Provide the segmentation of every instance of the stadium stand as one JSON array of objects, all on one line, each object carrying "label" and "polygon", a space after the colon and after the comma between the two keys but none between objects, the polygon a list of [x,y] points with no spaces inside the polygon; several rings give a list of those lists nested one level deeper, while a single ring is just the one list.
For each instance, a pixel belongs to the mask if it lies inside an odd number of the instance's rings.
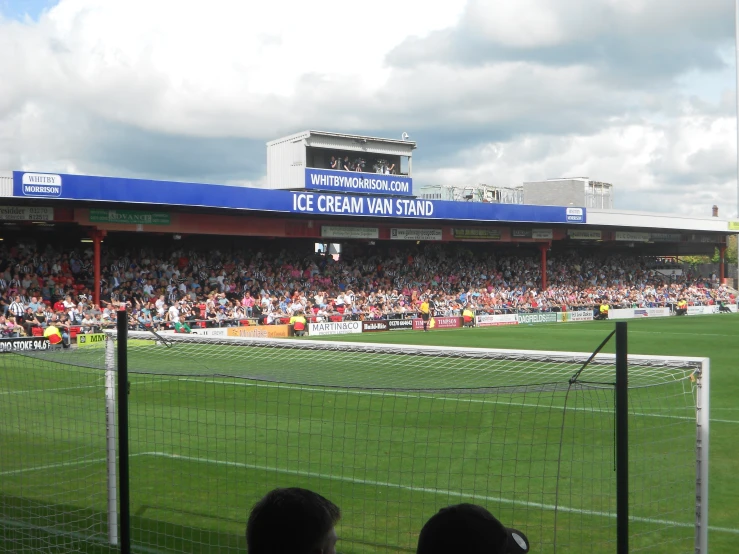
[{"label": "stadium stand", "polygon": [[38,333],[51,321],[68,328],[72,339],[79,333],[97,332],[115,324],[115,310],[123,301],[130,304],[130,326],[135,329],[166,329],[181,316],[201,327],[218,327],[250,324],[287,323],[296,312],[304,313],[310,321],[360,320],[414,317],[423,298],[429,300],[436,315],[459,316],[466,307],[476,314],[555,311],[595,308],[604,302],[614,307],[673,307],[682,299],[692,306],[737,302],[732,290],[689,272],[669,276],[659,271],[666,266],[658,260],[617,254],[583,255],[576,252],[555,253],[548,258],[549,286],[542,291],[539,257],[466,250],[454,245],[427,245],[417,248],[395,248],[357,252],[339,258],[297,251],[260,249],[227,252],[198,250],[164,253],[145,249],[138,252],[109,250],[105,253],[100,307],[92,303],[92,250],[39,250],[17,246],[0,250],[0,306],[7,320],[0,321],[0,331],[4,336]]}]

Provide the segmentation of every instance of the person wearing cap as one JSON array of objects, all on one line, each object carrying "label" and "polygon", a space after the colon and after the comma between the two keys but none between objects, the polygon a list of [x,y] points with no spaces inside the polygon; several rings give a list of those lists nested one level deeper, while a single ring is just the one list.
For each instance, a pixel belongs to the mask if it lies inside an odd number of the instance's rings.
[{"label": "person wearing cap", "polygon": [[529,540],[521,531],[506,527],[487,510],[481,506],[470,504],[460,504],[443,508],[428,520],[420,532],[416,554],[451,554],[455,553],[474,554],[524,554],[529,552],[530,548]]},{"label": "person wearing cap", "polygon": [[246,530],[247,551],[251,554],[336,554],[336,543],[338,538],[334,527],[341,517],[340,508],[321,495],[309,490],[300,488],[279,488],[271,491],[254,506],[248,519]]}]

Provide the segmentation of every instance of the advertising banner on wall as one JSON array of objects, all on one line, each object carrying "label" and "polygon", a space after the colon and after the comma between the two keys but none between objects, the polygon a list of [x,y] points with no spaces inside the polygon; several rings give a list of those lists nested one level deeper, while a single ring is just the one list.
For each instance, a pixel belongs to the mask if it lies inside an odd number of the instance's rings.
[{"label": "advertising banner on wall", "polygon": [[138,225],[142,224],[155,225],[170,225],[171,221],[170,214],[163,212],[152,212],[125,210],[113,210],[91,209],[89,213],[89,218],[90,222],[99,223],[109,223]]},{"label": "advertising banner on wall", "polygon": [[0,220],[7,221],[52,221],[54,218],[54,210],[50,207],[29,207],[7,206],[0,206]]},{"label": "advertising banner on wall", "polygon": [[[227,328],[202,328],[194,326],[191,329],[191,334],[202,336],[215,337],[227,337]],[[170,330],[159,331],[159,334],[164,335],[185,335],[188,333],[178,333],[174,330],[170,329]]]},{"label": "advertising banner on wall", "polygon": [[641,242],[648,242],[650,239],[650,233],[640,232],[616,231],[614,237],[616,241]]},{"label": "advertising banner on wall", "polygon": [[594,320],[594,314],[592,310],[586,310],[588,311],[583,311],[561,312],[557,313],[557,321],[560,322],[590,321]]},{"label": "advertising banner on wall", "polygon": [[602,240],[602,232],[599,230],[592,231],[586,230],[576,230],[570,229],[567,233],[571,239],[580,240]]},{"label": "advertising banner on wall", "polygon": [[710,306],[687,306],[687,315],[696,315],[713,314],[718,313],[718,306],[714,305]]},{"label": "advertising banner on wall", "polygon": [[389,324],[387,320],[373,320],[369,321],[362,321],[362,332],[368,332],[389,331]]},{"label": "advertising banner on wall", "polygon": [[460,202],[399,197],[400,192],[390,197],[377,195],[287,191],[209,184],[64,174],[35,174],[13,171],[13,197],[42,198],[52,197],[80,201],[129,203],[168,206],[206,207],[310,215],[337,215],[355,217],[400,217],[424,220],[450,220],[492,222],[508,221],[530,224],[565,223],[587,223],[586,210],[582,208],[569,208],[562,206],[543,206],[473,202]]},{"label": "advertising banner on wall", "polygon": [[375,227],[374,228],[346,226],[321,226],[321,237],[326,238],[368,239],[377,239],[379,236],[379,229]]},{"label": "advertising banner on wall", "polygon": [[293,336],[293,328],[291,325],[283,324],[277,325],[245,326],[227,328],[227,336],[231,337],[274,338],[284,338]]},{"label": "advertising banner on wall", "polygon": [[532,239],[553,239],[553,229],[532,229]]},{"label": "advertising banner on wall", "polygon": [[[428,322],[427,328],[430,330],[433,329],[442,329],[457,328],[462,326],[462,317],[431,317]],[[413,330],[423,330],[423,319],[417,318],[413,320]]]},{"label": "advertising banner on wall", "polygon": [[378,173],[343,171],[327,169],[305,168],[305,188],[311,190],[324,190],[337,192],[397,195],[412,196],[412,178],[405,176]]},{"label": "advertising banner on wall", "polygon": [[319,336],[345,334],[357,334],[362,332],[362,321],[343,321],[341,322],[311,323],[309,325],[309,335],[314,336]]},{"label": "advertising banner on wall", "polygon": [[493,315],[480,315],[476,317],[476,325],[480,327],[493,326],[514,325],[518,325],[518,318],[517,314],[497,314]]},{"label": "advertising banner on wall", "polygon": [[557,313],[551,312],[545,312],[543,313],[519,313],[518,318],[519,324],[551,323],[557,323]]},{"label": "advertising banner on wall", "polygon": [[657,242],[681,242],[681,233],[650,233],[650,240]]},{"label": "advertising banner on wall", "polygon": [[389,319],[388,322],[388,327],[390,331],[405,330],[413,330],[413,319]]},{"label": "advertising banner on wall", "polygon": [[0,352],[13,352],[37,350],[47,350],[51,346],[46,337],[20,337],[18,338],[6,338],[0,339]]},{"label": "advertising banner on wall", "polygon": [[501,239],[501,231],[498,229],[472,228],[453,228],[453,235],[455,239],[466,239],[499,240]]},{"label": "advertising banner on wall", "polygon": [[626,309],[611,309],[609,312],[609,319],[629,319],[649,317],[667,317],[671,315],[670,308],[628,308]]},{"label": "advertising banner on wall", "polygon": [[97,333],[85,334],[79,333],[76,338],[77,344],[78,347],[82,347],[99,346],[105,343],[105,333]]},{"label": "advertising banner on wall", "polygon": [[420,240],[427,241],[438,241],[442,240],[442,229],[417,229],[395,228],[391,228],[390,238],[394,240],[412,240],[416,241]]}]

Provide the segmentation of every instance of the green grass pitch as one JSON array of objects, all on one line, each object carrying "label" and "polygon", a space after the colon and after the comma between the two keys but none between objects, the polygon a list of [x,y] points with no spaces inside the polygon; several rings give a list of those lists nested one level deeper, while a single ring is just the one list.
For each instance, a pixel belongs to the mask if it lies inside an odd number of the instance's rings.
[{"label": "green grass pitch", "polygon": [[[463,371],[450,363],[375,356],[372,360],[335,353],[330,364],[306,352],[299,362],[289,363],[277,356],[255,375],[257,360],[219,355],[213,346],[139,347],[132,343],[130,413],[132,527],[134,552],[245,552],[244,525],[252,502],[274,486],[306,486],[340,503],[344,516],[338,528],[341,553],[413,552],[420,525],[441,506],[466,500],[484,504],[505,522],[525,530],[538,552],[559,552],[615,552],[612,392],[598,387],[571,393],[564,412],[565,390],[549,387],[541,373],[529,380],[509,366],[519,387],[507,387],[479,365],[464,367],[464,384],[480,390],[453,390]],[[51,552],[114,552],[107,546],[104,371],[54,362],[52,355],[36,358],[5,354],[0,363],[0,552],[23,552],[35,548]],[[681,463],[695,445],[688,390],[678,384],[659,394],[649,389],[633,392],[632,405],[650,416],[631,418],[635,451],[632,463],[633,551],[690,552],[694,469]],[[630,353],[711,357],[710,552],[730,552],[739,541],[739,529],[734,516],[739,498],[739,482],[735,477],[739,416],[736,362],[739,316],[729,315],[629,321]],[[489,328],[367,334],[327,338],[333,340],[444,346],[591,352],[613,327],[612,321]],[[100,365],[102,350],[77,350],[76,363]],[[250,377],[264,377],[263,381],[238,377],[242,364]],[[137,371],[149,367],[155,375]]]}]

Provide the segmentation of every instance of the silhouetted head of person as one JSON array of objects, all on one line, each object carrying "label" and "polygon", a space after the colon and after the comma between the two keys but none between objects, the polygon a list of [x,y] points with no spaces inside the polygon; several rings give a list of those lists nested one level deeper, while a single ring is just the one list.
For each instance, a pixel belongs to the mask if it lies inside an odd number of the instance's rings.
[{"label": "silhouetted head of person", "polygon": [[529,552],[529,541],[522,532],[505,526],[483,507],[471,504],[459,504],[442,509],[427,521],[420,533],[416,554],[523,554]]},{"label": "silhouetted head of person", "polygon": [[249,554],[335,554],[336,537],[335,526],[341,516],[340,508],[324,497],[310,490],[299,488],[279,488],[273,490],[255,504],[249,517],[246,530],[247,545]]}]

